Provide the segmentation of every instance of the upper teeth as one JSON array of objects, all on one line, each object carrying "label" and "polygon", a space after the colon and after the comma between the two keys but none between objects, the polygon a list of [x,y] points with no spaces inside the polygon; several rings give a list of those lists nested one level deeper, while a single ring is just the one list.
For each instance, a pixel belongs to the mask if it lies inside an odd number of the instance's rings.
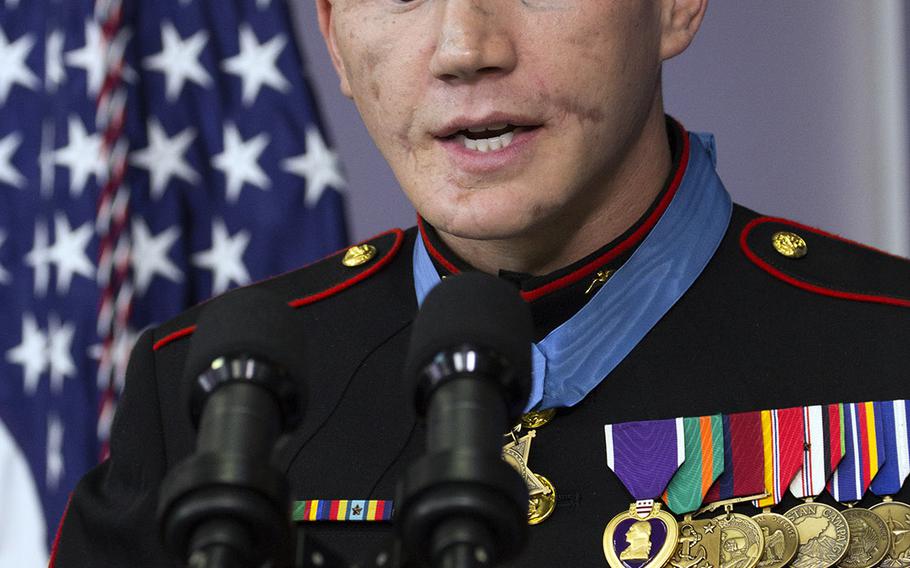
[{"label": "upper teeth", "polygon": [[[467,149],[477,151],[483,153],[504,148],[510,145],[513,139],[514,131],[510,131],[500,135],[490,138],[476,140],[468,138],[462,134],[458,135],[457,138]],[[507,125],[497,125],[489,128],[489,130],[500,130]],[[479,130],[469,129],[470,132],[476,132],[488,130],[487,128],[482,128]]]},{"label": "upper teeth", "polygon": [[505,123],[497,124],[486,126],[472,127],[468,128],[468,132],[477,133],[488,131],[493,131],[505,129],[508,125]]}]

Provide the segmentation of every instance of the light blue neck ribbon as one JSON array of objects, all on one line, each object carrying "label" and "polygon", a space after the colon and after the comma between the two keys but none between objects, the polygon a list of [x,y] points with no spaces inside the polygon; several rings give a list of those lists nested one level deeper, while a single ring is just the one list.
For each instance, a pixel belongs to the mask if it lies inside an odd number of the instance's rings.
[{"label": "light blue neck ribbon", "polygon": [[[685,174],[677,191],[661,218],[631,256],[577,313],[532,346],[532,391],[527,409],[574,406],[602,382],[690,287],[711,259],[725,234],[731,218],[732,202],[716,172],[714,139],[711,134],[690,133],[690,152]],[[422,238],[417,238],[413,253],[413,267],[416,296],[419,304],[441,279],[426,250]]]}]

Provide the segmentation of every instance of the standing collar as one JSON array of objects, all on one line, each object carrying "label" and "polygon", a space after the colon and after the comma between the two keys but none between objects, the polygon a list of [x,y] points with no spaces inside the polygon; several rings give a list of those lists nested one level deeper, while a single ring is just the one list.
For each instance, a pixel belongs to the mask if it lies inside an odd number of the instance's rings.
[{"label": "standing collar", "polygon": [[[715,171],[713,136],[690,134],[686,136],[682,162],[674,177],[674,189],[662,211],[631,256],[579,311],[531,346],[534,366],[530,407],[573,406],[598,385],[625,357],[689,288],[705,267],[725,234],[732,210],[732,202]],[[414,279],[418,303],[440,280],[440,275],[433,263],[425,239],[416,239],[414,251]],[[535,299],[523,291],[522,296],[529,302]]]}]

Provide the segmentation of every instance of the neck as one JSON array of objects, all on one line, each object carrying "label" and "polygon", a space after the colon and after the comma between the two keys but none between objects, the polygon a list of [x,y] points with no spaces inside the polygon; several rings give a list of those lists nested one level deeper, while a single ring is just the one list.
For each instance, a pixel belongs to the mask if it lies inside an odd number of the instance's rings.
[{"label": "neck", "polygon": [[536,275],[543,275],[568,265],[590,254],[622,234],[644,214],[660,192],[670,173],[672,162],[662,105],[657,104],[649,115],[639,135],[619,158],[616,166],[596,188],[592,188],[589,199],[572,210],[566,210],[558,219],[548,219],[546,225],[513,238],[483,241],[463,238],[439,231],[440,238],[457,254],[476,269],[493,274],[506,270]]}]

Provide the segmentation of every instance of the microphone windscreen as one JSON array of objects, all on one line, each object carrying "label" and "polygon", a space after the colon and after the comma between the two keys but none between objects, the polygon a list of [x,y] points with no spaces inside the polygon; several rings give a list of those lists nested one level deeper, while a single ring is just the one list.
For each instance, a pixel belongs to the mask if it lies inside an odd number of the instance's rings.
[{"label": "microphone windscreen", "polygon": [[509,406],[519,403],[523,407],[529,398],[531,381],[531,344],[533,340],[533,327],[530,310],[513,285],[490,275],[479,272],[465,272],[446,278],[427,295],[414,323],[406,368],[406,377],[413,382],[418,381],[420,371],[441,351],[468,344],[484,347],[504,358],[515,372],[509,383]]},{"label": "microphone windscreen", "polygon": [[209,302],[202,312],[193,335],[184,372],[185,379],[192,382],[219,357],[246,354],[280,366],[292,377],[302,384],[305,365],[303,343],[304,339],[295,320],[294,310],[281,298],[258,287],[237,289]]}]

